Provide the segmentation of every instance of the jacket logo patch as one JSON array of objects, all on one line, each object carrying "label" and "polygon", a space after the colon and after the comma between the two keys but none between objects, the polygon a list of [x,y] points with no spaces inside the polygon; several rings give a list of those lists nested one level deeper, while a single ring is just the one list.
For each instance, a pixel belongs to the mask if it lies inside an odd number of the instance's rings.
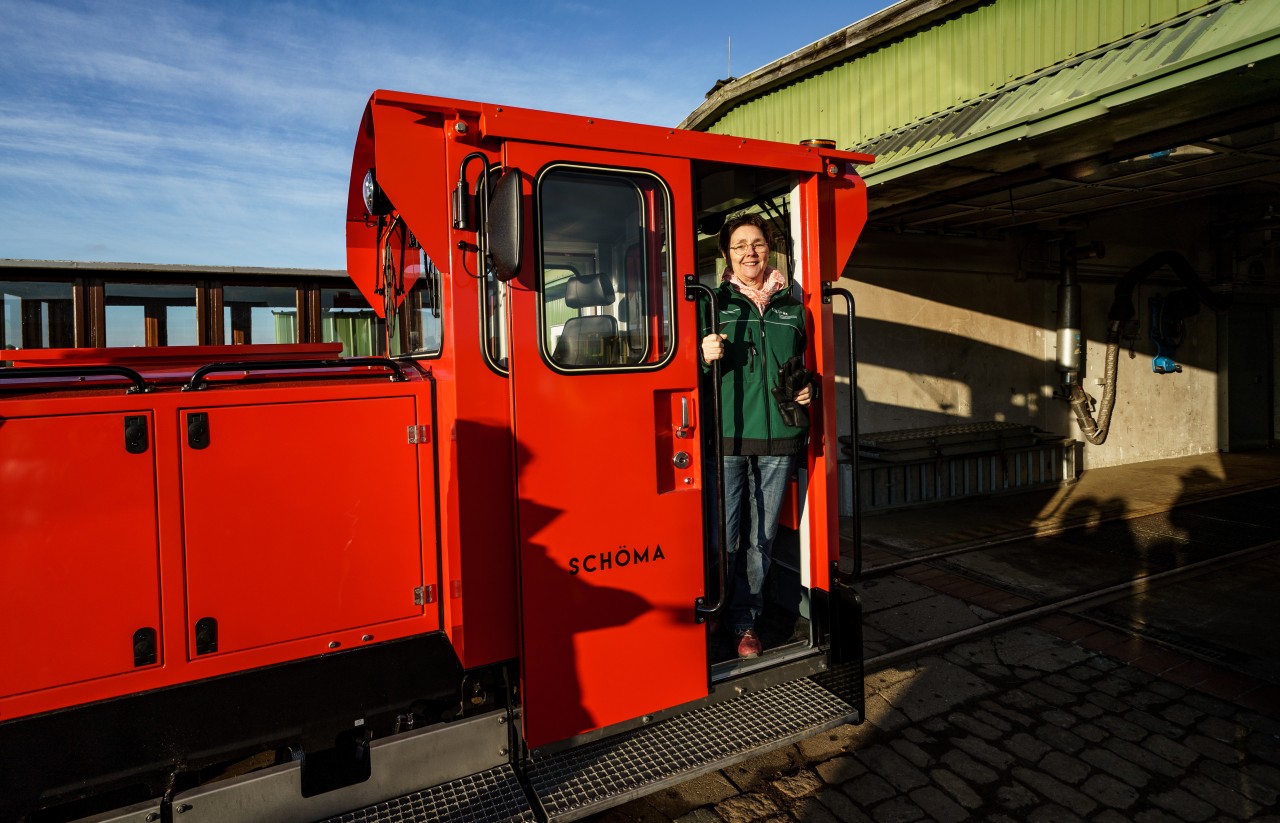
[{"label": "jacket logo patch", "polygon": [[580,557],[572,557],[569,562],[570,575],[576,575],[580,572],[593,573],[614,568],[624,568],[634,564],[645,563],[665,560],[665,556],[659,543],[652,550],[648,547],[632,549],[625,545],[619,546],[617,550],[593,553]]}]

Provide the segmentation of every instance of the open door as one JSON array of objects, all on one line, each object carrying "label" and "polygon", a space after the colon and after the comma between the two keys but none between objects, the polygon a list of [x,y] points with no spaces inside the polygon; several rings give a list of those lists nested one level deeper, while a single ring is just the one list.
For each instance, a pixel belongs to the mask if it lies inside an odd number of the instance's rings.
[{"label": "open door", "polygon": [[533,749],[705,697],[708,683],[704,627],[695,620],[695,603],[704,593],[702,484],[696,402],[698,377],[693,304],[683,301],[677,271],[692,271],[692,244],[672,227],[690,226],[687,161],[509,143],[505,163],[525,171],[530,235],[521,272],[510,284],[511,370],[519,529],[524,734]]}]

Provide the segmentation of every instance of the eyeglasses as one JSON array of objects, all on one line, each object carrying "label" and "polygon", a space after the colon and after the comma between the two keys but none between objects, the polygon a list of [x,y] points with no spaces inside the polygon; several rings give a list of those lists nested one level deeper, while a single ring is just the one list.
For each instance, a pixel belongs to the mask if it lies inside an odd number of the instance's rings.
[{"label": "eyeglasses", "polygon": [[730,247],[730,251],[740,255],[746,254],[748,250],[753,250],[757,253],[761,254],[768,251],[769,247],[768,243],[763,241],[757,241],[749,244],[743,243],[736,245]]}]

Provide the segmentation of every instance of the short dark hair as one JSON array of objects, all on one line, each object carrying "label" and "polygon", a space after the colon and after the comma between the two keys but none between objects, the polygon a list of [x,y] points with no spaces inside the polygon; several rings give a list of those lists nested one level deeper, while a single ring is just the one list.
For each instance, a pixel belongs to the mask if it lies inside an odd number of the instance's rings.
[{"label": "short dark hair", "polygon": [[758,227],[771,247],[774,245],[770,227],[766,220],[757,213],[743,213],[735,216],[727,220],[721,229],[719,235],[718,244],[720,253],[725,260],[729,260],[729,244],[732,234],[739,228],[745,225],[750,225]]}]

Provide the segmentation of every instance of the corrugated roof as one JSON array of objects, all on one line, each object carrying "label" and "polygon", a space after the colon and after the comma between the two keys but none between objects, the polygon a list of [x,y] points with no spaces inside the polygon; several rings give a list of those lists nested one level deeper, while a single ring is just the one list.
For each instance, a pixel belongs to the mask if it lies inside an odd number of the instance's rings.
[{"label": "corrugated roof", "polygon": [[[1214,4],[1193,15],[1177,18],[1143,34],[1061,63],[971,103],[922,120],[894,132],[858,145],[857,149],[877,155],[877,163],[863,170],[870,182],[911,158],[1019,126],[1032,133],[1038,123],[1057,128],[1071,121],[1105,114],[1105,109],[1088,108],[1091,103],[1132,88],[1140,96],[1144,85],[1152,93],[1164,91],[1159,82],[1161,78],[1181,71],[1178,83],[1190,82],[1185,73],[1214,58],[1238,52],[1241,61],[1280,53],[1280,3],[1273,0],[1239,0]],[[1250,47],[1262,47],[1259,55],[1250,54]],[[1224,70],[1220,64],[1212,69],[1213,73]]]}]

